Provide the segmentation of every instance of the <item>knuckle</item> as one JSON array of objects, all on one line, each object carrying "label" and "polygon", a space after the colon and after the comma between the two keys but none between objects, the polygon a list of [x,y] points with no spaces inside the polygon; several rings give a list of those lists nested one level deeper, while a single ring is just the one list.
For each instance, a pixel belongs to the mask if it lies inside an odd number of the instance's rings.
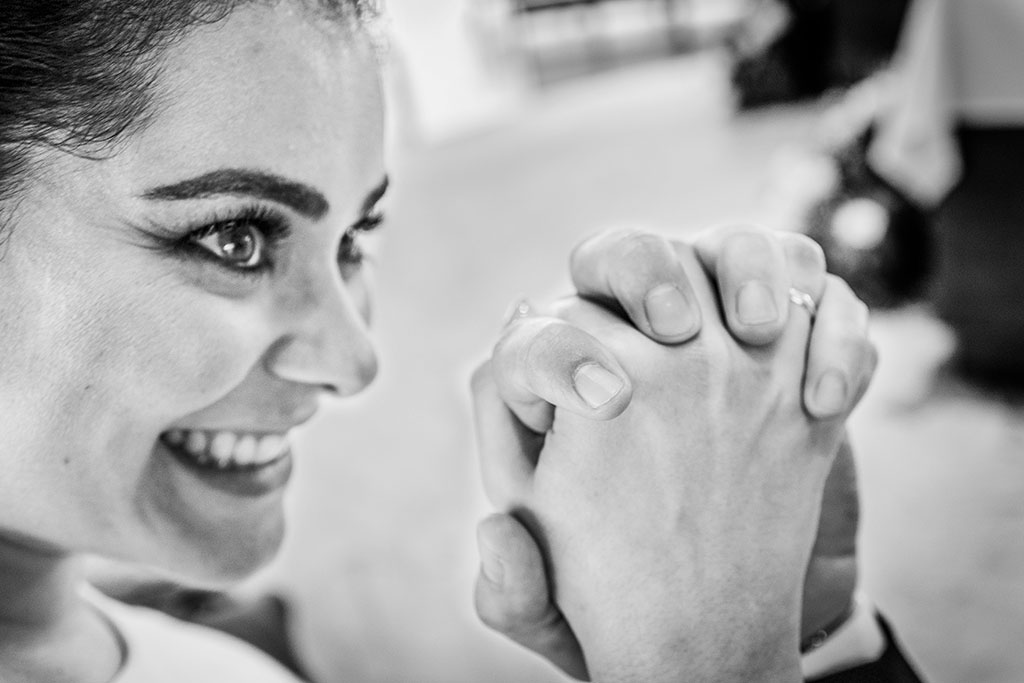
[{"label": "knuckle", "polygon": [[597,237],[610,248],[614,248],[618,245],[625,242],[629,242],[637,236],[647,234],[643,231],[634,227],[626,227],[620,226],[607,229]]},{"label": "knuckle", "polygon": [[563,339],[572,332],[571,326],[559,319],[547,317],[525,319],[510,326],[495,344],[492,359],[499,368],[499,372],[504,371],[524,372],[530,370],[534,363],[544,360],[567,344]]},{"label": "knuckle", "polygon": [[492,467],[483,467],[481,474],[481,481],[484,492],[490,503],[498,509],[508,509],[514,505],[517,499],[515,487],[510,484],[506,475]]},{"label": "knuckle", "polygon": [[477,527],[478,535],[485,536],[494,543],[503,546],[508,544],[508,539],[513,538],[515,533],[517,523],[513,521],[512,517],[507,513],[493,512],[479,522]]},{"label": "knuckle", "polygon": [[723,253],[727,242],[738,236],[763,236],[771,234],[769,230],[755,224],[740,223],[716,226],[701,232],[692,241],[694,248],[705,253],[714,254],[719,254]]},{"label": "knuckle", "polygon": [[552,317],[564,320],[571,320],[574,315],[581,309],[582,299],[575,295],[569,295],[558,298],[552,301],[548,308]]},{"label": "knuckle", "polygon": [[795,233],[785,233],[781,238],[792,267],[798,268],[803,272],[819,275],[826,273],[826,257],[823,249],[819,243],[806,235]]},{"label": "knuckle", "polygon": [[547,391],[559,392],[568,378],[569,369],[574,368],[598,352],[586,342],[587,336],[567,322],[552,320],[536,329],[528,341],[521,346],[513,363],[518,384],[532,393],[545,396]]},{"label": "knuckle", "polygon": [[855,319],[859,328],[866,333],[870,317],[870,310],[867,304],[858,298],[855,305]]},{"label": "knuckle", "polygon": [[761,231],[744,230],[729,235],[724,241],[722,247],[723,266],[727,269],[732,269],[743,271],[754,269],[762,269],[773,261],[774,255],[769,234]]},{"label": "knuckle", "polygon": [[831,297],[849,300],[859,300],[849,285],[844,279],[832,274],[828,274],[826,278],[826,291]]},{"label": "knuckle", "polygon": [[605,237],[605,233],[600,233],[590,236],[582,240],[575,245],[570,252],[569,259],[570,269],[574,271],[580,269],[594,251],[597,243]]},{"label": "knuckle", "polygon": [[852,329],[859,335],[866,335],[870,316],[870,308],[856,294],[846,281],[836,276],[829,274],[827,278],[825,294],[823,298],[822,312],[836,324],[842,324]]},{"label": "knuckle", "polygon": [[735,242],[741,244],[755,245],[767,249],[773,243],[777,242],[779,238],[777,232],[756,224],[740,224],[729,227],[723,240],[727,242]]},{"label": "knuckle", "polygon": [[[850,381],[853,397],[860,397],[869,385],[874,375],[878,360],[877,350],[873,343],[865,338],[847,340],[843,347],[843,361],[841,365]],[[856,402],[859,398],[853,398]]]},{"label": "knuckle", "polygon": [[736,223],[716,228],[712,231],[727,239],[736,236],[752,236],[766,238],[773,236],[774,232],[763,226],[753,223]]},{"label": "knuckle", "polygon": [[585,261],[616,249],[618,244],[628,240],[639,231],[631,228],[616,227],[603,230],[579,242],[570,253],[570,267],[575,270],[583,265]]},{"label": "knuckle", "polygon": [[864,335],[856,334],[849,334],[841,340],[840,347],[844,359],[849,368],[857,372],[868,369],[872,369],[877,357],[877,350],[873,343]]},{"label": "knuckle", "polygon": [[635,231],[625,237],[619,242],[619,246],[612,255],[611,268],[613,275],[620,277],[648,271],[660,262],[667,263],[670,259],[672,253],[667,241],[662,237],[654,234]]},{"label": "knuckle", "polygon": [[544,366],[543,360],[558,353],[559,349],[565,345],[565,338],[570,331],[569,326],[562,322],[550,321],[537,327],[526,343],[519,356],[527,368]]},{"label": "knuckle", "polygon": [[873,376],[878,364],[879,354],[877,346],[869,339],[864,339],[861,351],[862,355],[863,366],[868,377]]}]

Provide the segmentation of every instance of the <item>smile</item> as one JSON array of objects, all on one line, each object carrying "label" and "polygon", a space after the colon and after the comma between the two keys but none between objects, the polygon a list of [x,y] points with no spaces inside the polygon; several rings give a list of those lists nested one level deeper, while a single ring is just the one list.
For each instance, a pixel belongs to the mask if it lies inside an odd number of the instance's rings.
[{"label": "smile", "polygon": [[184,456],[200,467],[219,470],[253,470],[271,465],[287,456],[290,451],[290,444],[286,434],[260,434],[244,432],[173,429],[162,434],[159,439],[171,449]]}]

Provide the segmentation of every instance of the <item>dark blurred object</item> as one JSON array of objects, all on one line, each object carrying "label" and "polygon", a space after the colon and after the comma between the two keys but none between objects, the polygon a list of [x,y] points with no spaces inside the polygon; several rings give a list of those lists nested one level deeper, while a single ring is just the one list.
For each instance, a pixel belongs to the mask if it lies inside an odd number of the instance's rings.
[{"label": "dark blurred object", "polygon": [[806,232],[821,245],[825,253],[829,271],[843,278],[868,305],[878,308],[891,308],[919,299],[924,294],[932,265],[933,240],[929,217],[925,212],[871,170],[866,162],[866,153],[871,137],[870,131],[833,155],[839,171],[839,181],[835,190],[809,210],[806,222]]},{"label": "dark blurred object", "polygon": [[848,86],[865,78],[887,63],[896,48],[909,0],[763,0],[783,4],[789,15],[788,22],[776,38],[753,54],[736,53],[732,76],[740,109],[816,97],[830,89]]},{"label": "dark blurred object", "polygon": [[1024,127],[1005,128],[962,126],[956,131],[964,169],[962,180],[939,208],[936,217],[938,255],[934,292],[937,311],[956,331],[959,342],[957,362],[960,370],[978,380],[1003,387],[1024,387],[1024,194],[1020,189],[1022,162],[1024,155]]},{"label": "dark blurred object", "polygon": [[585,5],[593,5],[598,4],[602,0],[515,0],[514,5],[516,12],[525,13]]},{"label": "dark blurred object", "polygon": [[[519,44],[531,60],[534,75],[540,84],[591,74],[619,66],[666,55],[689,53],[702,45],[718,42],[725,28],[714,30],[696,25],[693,20],[694,0],[511,0],[509,6],[515,16],[514,23],[521,35]],[[621,11],[630,7],[643,11],[641,29],[622,30]],[[547,29],[558,26],[557,38]]]},{"label": "dark blurred object", "polygon": [[846,85],[861,81],[889,62],[899,42],[902,29],[910,4],[910,0],[832,0],[827,3],[833,6],[835,30],[835,46],[829,58],[832,78],[839,85]]}]

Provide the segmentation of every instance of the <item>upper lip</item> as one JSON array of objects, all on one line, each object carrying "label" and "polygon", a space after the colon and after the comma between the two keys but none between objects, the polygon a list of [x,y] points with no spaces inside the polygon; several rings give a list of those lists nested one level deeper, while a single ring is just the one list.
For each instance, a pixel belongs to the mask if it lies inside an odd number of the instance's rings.
[{"label": "upper lip", "polygon": [[172,427],[164,431],[164,434],[177,431],[184,432],[194,431],[199,432],[218,433],[222,432],[231,433],[237,435],[252,435],[260,437],[273,435],[278,436],[286,435],[291,428],[276,429],[264,427],[258,429],[240,428],[210,427]]},{"label": "upper lip", "polygon": [[180,424],[173,424],[164,431],[183,430],[218,432],[230,432],[238,434],[270,435],[275,434],[284,434],[312,419],[318,410],[315,404],[290,415],[291,420],[275,422],[247,420],[247,425],[237,424],[233,426],[193,424],[188,425]]}]

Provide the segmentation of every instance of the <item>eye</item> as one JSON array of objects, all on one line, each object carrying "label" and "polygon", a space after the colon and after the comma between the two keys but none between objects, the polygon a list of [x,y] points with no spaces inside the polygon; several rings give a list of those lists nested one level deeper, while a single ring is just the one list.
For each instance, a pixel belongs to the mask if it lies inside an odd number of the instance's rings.
[{"label": "eye", "polygon": [[189,241],[196,246],[201,248],[226,265],[239,270],[257,270],[266,266],[266,236],[252,220],[236,219],[215,223],[190,235]]},{"label": "eye", "polygon": [[384,217],[382,213],[376,212],[364,216],[347,230],[342,238],[338,253],[338,264],[343,276],[347,278],[358,270],[366,259],[366,255],[360,243],[360,237],[364,234],[377,229],[384,223]]}]

